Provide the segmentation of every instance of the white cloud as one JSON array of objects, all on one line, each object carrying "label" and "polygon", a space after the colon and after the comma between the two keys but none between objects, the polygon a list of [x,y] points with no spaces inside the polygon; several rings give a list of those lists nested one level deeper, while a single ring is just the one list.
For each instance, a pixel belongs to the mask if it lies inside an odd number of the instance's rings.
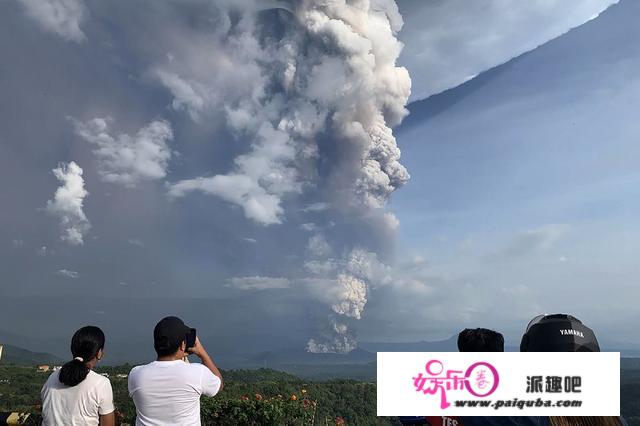
[{"label": "white cloud", "polygon": [[569,230],[569,226],[564,224],[548,224],[538,228],[519,233],[501,250],[498,252],[498,256],[510,258],[526,256],[530,254],[548,250],[554,246]]},{"label": "white cloud", "polygon": [[69,41],[81,42],[87,38],[80,27],[87,15],[87,11],[83,0],[19,0],[25,8],[27,15],[37,23],[43,30],[57,35]]},{"label": "white cloud", "polygon": [[62,231],[61,239],[73,245],[79,245],[83,244],[83,237],[89,230],[91,226],[83,210],[83,205],[84,199],[88,194],[84,187],[83,170],[73,161],[67,164],[62,164],[57,168],[53,170],[54,175],[62,184],[56,191],[53,200],[47,201],[47,212],[58,217]]},{"label": "white cloud", "polygon": [[160,69],[156,69],[151,73],[155,78],[170,91],[174,98],[172,102],[173,108],[177,110],[183,110],[188,112],[194,121],[199,121],[201,115],[207,106],[203,93],[206,89],[196,82],[190,82],[183,79],[177,74]]},{"label": "white cloud", "polygon": [[234,277],[229,280],[229,285],[241,290],[257,290],[282,289],[290,287],[290,279],[278,277],[248,276],[250,277]]},{"label": "white cloud", "polygon": [[312,232],[316,230],[317,230],[318,226],[314,223],[308,222],[310,223],[304,223],[300,225],[300,229],[301,229],[308,232]]},{"label": "white cloud", "polygon": [[282,223],[283,209],[281,205],[281,195],[288,193],[300,191],[300,184],[295,181],[295,170],[283,164],[288,160],[293,160],[295,152],[286,133],[274,128],[269,123],[263,123],[257,131],[251,153],[237,157],[235,161],[237,172],[209,177],[202,177],[180,181],[170,186],[169,195],[174,198],[181,197],[195,191],[218,196],[224,200],[242,207],[246,217],[264,225],[268,225]]},{"label": "white cloud", "polygon": [[486,0],[470,1],[464,0],[431,1],[415,0],[399,0],[400,9],[403,14],[405,23],[399,38],[406,44],[400,58],[400,63],[408,68],[413,80],[411,100],[418,100],[459,85],[480,73],[503,63],[544,43],[592,19],[618,0],[586,0],[575,2],[560,0],[536,0],[520,1]]},{"label": "white cloud", "polygon": [[376,273],[373,285],[376,288],[388,288],[392,289],[399,294],[403,294],[408,297],[423,297],[432,293],[435,287],[431,284],[438,282],[442,278],[435,275],[426,259],[421,256],[415,256],[411,259],[403,261],[392,267],[381,268],[379,266],[375,269]]},{"label": "white cloud", "polygon": [[171,151],[167,142],[173,139],[173,134],[170,124],[165,121],[154,121],[139,130],[135,137],[124,134],[113,136],[109,133],[108,125],[111,120],[107,118],[95,118],[85,123],[74,121],[76,134],[96,147],[94,151],[99,163],[99,173],[104,181],[132,187],[141,181],[163,179],[166,175],[169,161],[171,157]]},{"label": "white cloud", "polygon": [[332,251],[331,247],[324,236],[321,234],[317,234],[310,237],[307,244],[307,250],[311,256],[316,258],[325,257],[331,254]]},{"label": "white cloud", "polygon": [[61,269],[57,271],[56,270],[56,274],[67,278],[74,279],[78,278],[79,274],[78,272],[70,270],[65,269]]},{"label": "white cloud", "polygon": [[303,212],[318,212],[326,210],[329,208],[329,204],[324,202],[318,202],[309,205],[302,209]]},{"label": "white cloud", "polygon": [[206,178],[202,177],[178,182],[170,186],[168,193],[170,197],[178,198],[195,191],[218,196],[224,200],[242,207],[246,217],[264,225],[281,223],[281,215],[283,211],[278,197],[265,191],[258,183],[242,173],[233,175],[218,175]]},{"label": "white cloud", "polygon": [[326,260],[309,260],[304,263],[305,270],[314,275],[319,276],[329,276],[333,274],[337,269],[339,265],[334,259],[328,259]]}]

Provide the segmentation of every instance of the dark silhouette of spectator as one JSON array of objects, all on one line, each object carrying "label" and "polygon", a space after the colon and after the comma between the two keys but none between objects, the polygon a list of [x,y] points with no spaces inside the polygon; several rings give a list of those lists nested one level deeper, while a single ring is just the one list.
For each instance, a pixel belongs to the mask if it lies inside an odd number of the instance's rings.
[{"label": "dark silhouette of spectator", "polygon": [[[601,352],[595,333],[578,319],[570,315],[564,314],[553,314],[535,316],[529,323],[521,340],[520,352]],[[628,423],[621,417],[585,417],[556,416],[548,418],[551,426],[624,426]]]},{"label": "dark silhouette of spectator", "polygon": [[504,352],[504,338],[501,333],[485,328],[481,328],[471,329],[467,328],[459,333],[457,342],[458,350],[461,352]]},{"label": "dark silhouette of spectator", "polygon": [[529,323],[521,340],[520,348],[520,352],[599,352],[600,348],[594,332],[578,319],[570,315],[564,314],[553,314],[551,315],[540,315],[533,318]]}]

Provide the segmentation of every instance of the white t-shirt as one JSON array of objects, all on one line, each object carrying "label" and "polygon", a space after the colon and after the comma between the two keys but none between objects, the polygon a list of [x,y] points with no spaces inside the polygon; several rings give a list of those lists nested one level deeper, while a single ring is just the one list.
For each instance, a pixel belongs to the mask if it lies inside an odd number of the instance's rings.
[{"label": "white t-shirt", "polygon": [[92,371],[91,370],[83,381],[76,386],[70,387],[63,384],[59,381],[59,371],[51,374],[41,390],[43,425],[76,425],[80,426],[89,425],[99,425],[99,415],[107,415],[115,410],[110,380]]},{"label": "white t-shirt", "polygon": [[190,364],[180,360],[174,361],[155,361],[146,365],[134,367],[129,374],[128,385],[129,393],[135,402],[137,416],[136,425],[141,426],[152,426],[201,425],[200,412],[200,395],[215,396],[220,389],[221,380],[202,364]]}]

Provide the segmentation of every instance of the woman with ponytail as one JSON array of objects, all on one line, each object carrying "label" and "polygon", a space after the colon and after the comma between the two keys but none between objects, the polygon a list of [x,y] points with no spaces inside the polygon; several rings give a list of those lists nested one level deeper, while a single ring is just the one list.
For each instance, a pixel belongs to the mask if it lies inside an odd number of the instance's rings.
[{"label": "woman with ponytail", "polygon": [[100,328],[93,326],[85,326],[74,333],[71,343],[71,351],[73,359],[62,366],[60,370],[51,374],[41,391],[42,401],[43,425],[80,425],[113,426],[115,422],[112,390],[110,380],[92,371],[98,361],[102,359],[105,341],[105,336]]}]

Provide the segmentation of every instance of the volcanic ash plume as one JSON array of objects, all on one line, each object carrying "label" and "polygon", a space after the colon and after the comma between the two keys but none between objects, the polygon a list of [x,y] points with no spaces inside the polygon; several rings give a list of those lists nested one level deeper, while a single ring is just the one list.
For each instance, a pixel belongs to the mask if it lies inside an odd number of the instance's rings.
[{"label": "volcanic ash plume", "polygon": [[328,137],[335,146],[334,168],[328,183],[341,204],[355,201],[357,208],[381,208],[392,192],[408,180],[407,170],[399,163],[400,153],[390,127],[399,123],[406,113],[404,106],[410,93],[410,80],[406,69],[394,66],[402,46],[394,36],[401,27],[401,21],[394,1],[333,1],[323,2],[308,2],[296,13],[308,36],[307,50],[314,53],[310,60],[298,65],[299,69],[309,76],[304,94],[308,101],[327,106],[329,119]]},{"label": "volcanic ash plume", "polygon": [[329,325],[320,329],[318,338],[308,340],[307,349],[311,352],[323,352],[345,353],[354,349],[357,345],[355,333],[350,329],[349,323],[362,318],[369,290],[367,282],[387,276],[387,267],[377,260],[377,256],[373,253],[361,248],[356,248],[349,253],[343,261],[330,258],[310,260],[304,265],[308,272],[321,276],[336,276],[332,279],[324,278],[307,279],[305,283],[310,293],[319,300],[327,304],[332,311],[328,319]]},{"label": "volcanic ash plume", "polygon": [[[187,112],[196,123],[222,116],[231,133],[251,142],[246,151],[237,157],[228,173],[189,178],[170,185],[168,195],[178,198],[194,192],[212,195],[241,207],[246,217],[263,225],[281,224],[287,212],[283,202],[300,196],[321,201],[340,217],[352,217],[360,223],[378,216],[378,226],[370,225],[370,232],[391,235],[398,222],[382,210],[391,194],[408,180],[408,173],[399,161],[400,153],[391,129],[405,116],[411,83],[407,70],[395,65],[402,47],[396,36],[403,24],[394,0],[292,0],[276,2],[222,2],[220,23],[216,27],[216,37],[193,37],[152,70],[152,75],[173,94],[173,108]],[[327,303],[334,315],[329,328],[331,337],[309,343],[309,350],[346,352],[352,348],[352,335],[342,318],[358,320],[366,303],[368,277],[349,271],[350,256],[328,254],[321,240],[309,242],[312,249],[304,268],[313,275],[307,281],[316,296]],[[330,244],[340,253],[350,253],[361,242],[332,239]],[[323,291],[316,291],[317,283],[327,283]]]},{"label": "volcanic ash plume", "polygon": [[323,293],[322,299],[330,304],[331,309],[335,314],[329,315],[329,326],[320,331],[320,336],[315,339],[310,339],[307,345],[307,351],[317,353],[348,353],[357,347],[356,337],[349,327],[345,319],[350,318],[360,320],[367,301],[367,286],[365,282],[353,276],[341,273],[332,283],[325,283],[322,289]]},{"label": "volcanic ash plume", "polygon": [[307,345],[307,351],[314,353],[348,353],[357,348],[357,343],[355,335],[350,330],[347,324],[339,320],[334,316],[329,316],[329,322],[328,329],[321,333],[321,336],[317,339],[310,339]]},{"label": "volcanic ash plume", "polygon": [[[244,16],[235,25],[230,18],[220,25],[219,40],[189,41],[191,45],[180,52],[174,52],[166,63],[155,67],[151,72],[174,96],[173,107],[187,112],[196,122],[223,114],[232,131],[252,141],[248,152],[237,157],[230,173],[184,180],[171,185],[169,192],[172,197],[181,197],[192,192],[210,194],[242,207],[247,218],[266,225],[280,223],[285,212],[282,206],[283,197],[317,189],[336,207],[361,210],[382,208],[390,194],[409,179],[408,172],[399,162],[400,153],[390,127],[399,123],[406,113],[404,106],[410,93],[410,79],[406,69],[394,66],[403,45],[394,37],[403,24],[394,1],[306,0],[280,3],[285,9],[258,12],[261,2],[248,6],[242,1]],[[274,29],[273,20],[280,24]]]},{"label": "volcanic ash plume", "polygon": [[361,319],[361,315],[367,301],[366,297],[367,287],[365,283],[361,280],[352,276],[344,274],[340,274],[337,279],[338,287],[337,285],[338,292],[335,303],[331,305],[332,310],[338,314],[343,315],[357,319]]}]

